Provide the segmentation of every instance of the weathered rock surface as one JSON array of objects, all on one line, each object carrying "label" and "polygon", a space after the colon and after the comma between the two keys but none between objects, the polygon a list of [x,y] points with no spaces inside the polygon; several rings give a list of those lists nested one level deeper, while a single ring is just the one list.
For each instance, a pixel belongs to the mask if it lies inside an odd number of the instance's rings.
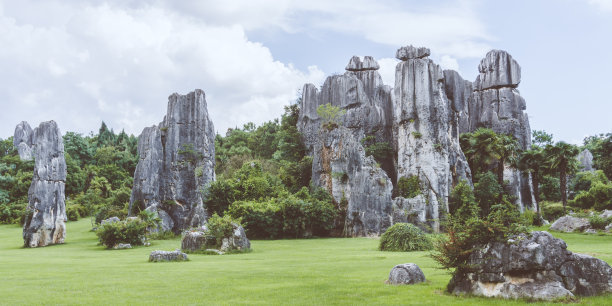
[{"label": "weathered rock surface", "polygon": [[[457,129],[456,112],[452,105],[459,108],[461,102],[455,103],[447,99],[445,91],[444,74],[438,65],[428,58],[409,57],[397,65],[394,93],[394,134],[397,157],[397,179],[405,178],[418,177],[427,208],[426,217],[431,228],[437,231],[439,227],[439,217],[440,211],[448,211],[448,197],[453,186],[461,179],[471,182],[471,172],[459,144]],[[408,54],[419,54],[419,49],[409,46],[398,50]]]},{"label": "weathered rock surface", "polygon": [[593,156],[591,152],[587,149],[584,149],[577,157],[579,164],[580,171],[594,171],[593,164]]},{"label": "weathered rock surface", "polygon": [[120,219],[118,217],[114,216],[112,217],[111,217],[107,219],[101,221],[100,224],[101,225],[103,225],[107,223],[113,223],[120,222]]},{"label": "weathered rock surface", "polygon": [[[211,247],[214,247],[216,243],[215,237],[207,235],[206,230],[201,230],[197,231],[188,231],[184,233],[181,244],[181,249],[186,252],[196,252],[205,250],[207,251],[212,250]],[[233,231],[231,236],[223,238],[222,243],[218,250],[219,252],[223,253],[235,251],[246,251],[250,249],[250,242],[243,227],[235,223],[233,225]]]},{"label": "weathered rock surface", "polygon": [[[343,234],[347,236],[375,236],[384,232],[391,224],[391,206],[392,182],[371,156],[366,157],[364,149],[360,143],[348,128],[341,126],[331,131],[321,130],[319,136],[319,141],[315,145],[314,152],[312,180],[314,184],[325,188],[329,191],[336,202],[341,206],[346,203],[346,217],[344,221],[344,227]],[[338,207],[342,211],[344,207]]]},{"label": "weathered rock surface", "polygon": [[407,284],[414,284],[426,281],[425,280],[425,276],[419,266],[413,263],[407,263],[405,264],[396,265],[391,271],[389,275],[388,284],[402,285]]},{"label": "weathered rock surface", "polygon": [[[531,133],[528,116],[524,111],[526,107],[525,101],[517,89],[521,76],[521,68],[508,52],[497,50],[491,50],[481,61],[479,67],[479,75],[473,84],[465,81],[454,71],[445,71],[445,85],[447,95],[457,111],[464,104],[458,121],[459,133],[472,132],[481,127],[489,128],[497,133],[508,134],[514,136],[523,150],[529,149],[531,145]],[[507,168],[504,172],[504,179],[510,181],[510,192],[516,199],[515,203],[521,210],[527,209],[535,209],[535,199],[530,176],[522,173],[515,169]]]},{"label": "weathered rock surface", "polygon": [[581,232],[589,228],[590,224],[589,220],[585,218],[581,218],[568,215],[559,218],[551,225],[550,230],[565,232],[573,232],[577,231]]},{"label": "weathered rock surface", "polygon": [[167,114],[162,122],[157,126],[145,128],[139,138],[138,150],[140,159],[134,175],[134,185],[130,201],[130,211],[133,211],[134,205],[157,212],[162,220],[162,229],[176,232],[188,228],[202,225],[207,219],[207,212],[204,206],[201,192],[206,185],[215,178],[214,170],[215,160],[214,141],[215,133],[213,124],[208,115],[205,93],[198,89],[186,95],[173,94],[169,97]]},{"label": "weathered rock surface", "polygon": [[20,159],[25,161],[33,159],[32,150],[33,142],[32,137],[33,131],[29,124],[25,121],[23,121],[16,126],[14,133],[13,145],[17,148]]},{"label": "weathered rock surface", "polygon": [[149,257],[149,262],[153,262],[176,261],[185,261],[189,260],[187,254],[183,253],[179,250],[178,249],[174,251],[166,251],[156,250],[152,252],[151,253]]},{"label": "weathered rock surface", "polygon": [[[34,159],[34,171],[31,185],[28,191],[28,200],[27,213],[23,229],[24,243],[26,247],[37,247],[63,243],[66,235],[66,228],[65,223],[67,219],[65,208],[65,195],[66,165],[64,155],[64,147],[61,133],[55,121],[48,121],[42,123],[31,132],[31,136],[26,136],[29,125],[25,122],[20,123],[16,131],[20,130],[21,139],[27,138],[31,139],[31,146],[28,151],[23,145],[29,143],[21,141],[17,145],[22,147],[23,152],[30,152]],[[29,157],[25,153],[22,157]]]},{"label": "weathered rock surface", "polygon": [[120,243],[118,244],[114,246],[113,245],[113,249],[130,249],[132,248],[131,244],[127,243],[126,244],[122,243]]},{"label": "weathered rock surface", "polygon": [[396,53],[396,58],[403,61],[406,61],[410,59],[416,59],[428,57],[430,55],[430,51],[428,48],[422,47],[417,48],[412,46],[406,46],[398,49]]},{"label": "weathered rock surface", "polygon": [[567,250],[567,246],[563,240],[555,238],[548,232],[533,232],[529,235],[522,235],[505,243],[491,243],[484,246],[470,255],[469,264],[475,268],[469,272],[457,273],[450,282],[448,287],[449,291],[455,294],[471,294],[490,297],[523,298],[549,300],[577,295],[588,296],[612,292],[612,268],[605,262],[587,255],[575,254]]},{"label": "weathered rock surface", "polygon": [[[344,234],[351,236],[378,235],[390,225],[392,181],[395,175],[394,162],[392,158],[380,162],[380,166],[370,157],[366,158],[364,148],[361,142],[365,137],[370,136],[378,143],[385,142],[390,146],[392,142],[392,109],[391,88],[383,84],[382,79],[377,70],[379,66],[373,58],[366,56],[363,61],[358,57],[352,57],[347,67],[347,71],[342,75],[335,75],[327,78],[320,91],[312,83],[304,86],[298,124],[298,128],[303,135],[304,142],[313,158],[313,184],[326,188],[333,196],[340,207],[345,198],[347,205],[338,209],[347,211],[345,220]],[[327,103],[345,110],[346,114],[342,117],[339,128],[330,131],[321,129],[321,121],[316,111],[319,106]]]}]

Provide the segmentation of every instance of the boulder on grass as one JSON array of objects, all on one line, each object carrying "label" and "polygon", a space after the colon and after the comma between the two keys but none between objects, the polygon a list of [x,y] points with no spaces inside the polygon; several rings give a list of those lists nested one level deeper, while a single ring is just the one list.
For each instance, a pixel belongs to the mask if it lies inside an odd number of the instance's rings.
[{"label": "boulder on grass", "polygon": [[166,251],[156,250],[152,252],[151,253],[149,257],[149,262],[153,262],[176,261],[187,261],[188,259],[187,254],[183,253],[179,250],[178,249],[174,251]]},{"label": "boulder on grass", "polygon": [[[216,247],[216,239],[208,234],[204,226],[204,230],[192,231],[188,231],[184,233],[181,244],[181,249],[185,252],[205,252]],[[231,236],[223,238],[221,245],[218,249],[222,254],[228,252],[236,251],[241,252],[246,251],[250,249],[250,242],[246,235],[244,228],[236,223],[233,223],[233,231]]]},{"label": "boulder on grass", "polygon": [[388,284],[400,285],[407,284],[414,284],[426,281],[425,280],[425,276],[419,266],[413,263],[407,263],[405,264],[396,265],[391,271],[389,275]]},{"label": "boulder on grass", "polygon": [[565,232],[573,232],[577,231],[582,232],[590,227],[590,223],[588,219],[584,218],[580,218],[572,216],[566,215],[558,219],[551,225],[550,230]]},{"label": "boulder on grass", "polygon": [[447,289],[454,294],[470,294],[479,296],[511,298],[523,298],[541,300],[551,300],[579,295],[588,296],[603,294],[612,292],[612,268],[604,261],[587,255],[575,254],[568,250],[566,244],[563,240],[553,237],[549,232],[533,232],[528,235],[521,235],[505,243],[497,242],[482,245],[470,255],[468,263],[473,268],[469,271],[457,272],[450,281]]}]

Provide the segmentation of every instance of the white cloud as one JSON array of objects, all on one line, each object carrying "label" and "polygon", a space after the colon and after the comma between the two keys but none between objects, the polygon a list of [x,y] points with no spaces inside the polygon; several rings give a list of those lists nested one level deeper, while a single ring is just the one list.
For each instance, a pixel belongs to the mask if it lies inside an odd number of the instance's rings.
[{"label": "white cloud", "polygon": [[612,12],[612,0],[588,0],[589,4],[596,6],[600,9],[607,11]]},{"label": "white cloud", "polygon": [[457,71],[459,71],[459,65],[457,59],[447,55],[443,55],[440,59],[439,64],[440,65],[442,69],[449,69]]},{"label": "white cloud", "polygon": [[320,83],[325,74],[314,65],[303,71],[274,59],[269,49],[259,43],[249,41],[241,25],[211,25],[204,20],[186,17],[174,11],[152,6],[139,6],[135,9],[110,4],[65,6],[58,3],[65,10],[49,9],[59,14],[48,20],[29,20],[23,10],[32,11],[32,3],[21,4],[10,8],[11,16],[6,6],[0,12],[0,64],[3,68],[0,72],[0,94],[3,111],[0,115],[1,137],[8,137],[19,120],[29,120],[33,126],[42,121],[53,119],[57,121],[62,131],[73,130],[84,132],[98,129],[101,120],[118,129],[125,128],[129,133],[139,134],[143,127],[161,122],[166,109],[167,98],[173,91],[184,94],[196,88],[202,88],[206,93],[210,113],[218,131],[250,121],[260,122],[274,118],[282,113],[284,105],[295,99],[296,92],[305,82]]}]

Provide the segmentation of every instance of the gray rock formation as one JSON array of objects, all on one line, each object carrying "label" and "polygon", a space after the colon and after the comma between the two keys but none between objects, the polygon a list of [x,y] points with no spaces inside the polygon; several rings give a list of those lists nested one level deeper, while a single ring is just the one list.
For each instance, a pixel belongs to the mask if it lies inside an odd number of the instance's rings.
[{"label": "gray rock formation", "polygon": [[26,247],[37,247],[63,243],[66,235],[66,228],[65,223],[67,219],[65,205],[65,183],[67,174],[62,136],[58,127],[54,121],[48,121],[42,123],[27,136],[29,125],[25,122],[20,123],[16,130],[16,136],[19,130],[21,140],[26,138],[31,140],[29,149],[25,148],[29,141],[19,141],[20,156],[28,158],[28,154],[21,154],[21,152],[30,152],[34,159],[34,171],[31,185],[28,191],[28,200],[27,213],[23,229],[24,243]]},{"label": "gray rock formation", "polygon": [[[447,96],[451,99],[456,107],[455,111],[461,110],[459,121],[459,133],[472,132],[481,127],[489,128],[498,133],[513,135],[518,141],[522,149],[529,149],[531,145],[531,132],[528,117],[525,111],[527,105],[517,89],[521,76],[521,69],[517,62],[506,51],[492,50],[486,54],[485,58],[481,60],[479,67],[479,74],[476,81],[472,84],[464,80],[454,71],[445,71],[445,84]],[[504,180],[510,180],[510,192],[516,199],[515,204],[522,210],[526,208],[535,209],[535,200],[530,175],[522,174],[516,169],[507,168],[504,172]]]},{"label": "gray rock formation", "polygon": [[347,236],[375,236],[383,233],[391,224],[391,197],[393,185],[390,179],[371,156],[366,157],[364,150],[361,144],[348,128],[341,126],[331,131],[322,129],[319,134],[319,142],[315,143],[314,151],[312,179],[313,183],[327,189],[339,206],[340,211],[346,210],[343,233]]},{"label": "gray rock formation", "polygon": [[[210,251],[215,247],[216,241],[215,237],[207,234],[206,227],[204,225],[203,230],[195,231],[186,231],[183,235],[181,243],[181,249],[185,252],[195,252]],[[235,251],[242,252],[250,250],[250,242],[243,227],[233,222],[233,231],[231,235],[222,239],[222,243],[218,250],[222,254],[228,252],[233,252]]]},{"label": "gray rock formation", "polygon": [[391,271],[387,283],[396,285],[413,284],[419,283],[425,281],[425,277],[422,271],[419,266],[413,263],[409,263],[405,264],[396,265]]},{"label": "gray rock formation", "polygon": [[567,245],[563,240],[555,238],[548,232],[533,232],[527,236],[523,235],[504,243],[491,243],[484,246],[470,255],[469,262],[474,268],[470,272],[457,273],[450,282],[448,287],[449,291],[455,294],[472,294],[480,296],[511,298],[521,298],[549,300],[577,295],[588,296],[612,292],[612,268],[605,262],[587,255],[575,254],[567,250]]},{"label": "gray rock formation", "polygon": [[131,244],[127,243],[120,243],[118,244],[114,246],[113,245],[113,249],[132,249],[132,248]]},{"label": "gray rock formation", "polygon": [[[304,138],[304,142],[313,158],[313,183],[330,191],[338,205],[342,207],[344,198],[347,206],[338,208],[342,211],[346,211],[344,234],[352,236],[375,235],[381,234],[390,224],[392,181],[395,175],[394,158],[382,161],[379,166],[371,157],[366,158],[362,140],[367,137],[373,138],[376,143],[386,142],[390,146],[392,142],[392,109],[391,88],[383,84],[382,79],[377,71],[378,65],[373,58],[366,56],[363,61],[358,57],[352,57],[343,75],[334,75],[327,78],[320,91],[313,84],[305,84],[303,91],[298,127]],[[342,117],[339,128],[332,131],[321,129],[321,121],[317,114],[317,107],[328,103],[346,110],[346,114]]]},{"label": "gray rock formation", "polygon": [[594,171],[593,164],[593,156],[591,152],[587,149],[585,149],[581,152],[580,152],[577,158],[579,162],[579,167],[580,171]]},{"label": "gray rock formation", "polygon": [[101,225],[103,225],[109,223],[114,223],[122,221],[118,218],[119,217],[114,216],[112,217],[111,217],[107,219],[101,221],[100,224]]},{"label": "gray rock formation", "polygon": [[26,121],[23,121],[16,126],[14,133],[13,145],[17,148],[20,159],[25,161],[32,160],[33,156],[32,148],[33,144],[32,137],[33,131],[30,126]]},{"label": "gray rock formation", "polygon": [[159,125],[145,128],[139,137],[138,150],[140,159],[134,175],[134,185],[130,201],[130,213],[136,208],[157,211],[162,221],[162,230],[172,230],[176,232],[191,227],[202,225],[207,220],[207,213],[203,203],[202,191],[205,186],[215,178],[214,169],[215,161],[214,140],[215,134],[213,125],[208,115],[205,93],[198,89],[186,95],[173,94],[169,97],[167,114]]},{"label": "gray rock formation", "polygon": [[461,109],[460,100],[456,103],[448,100],[445,93],[444,74],[438,65],[426,57],[419,57],[418,54],[429,54],[411,46],[406,46],[397,51],[399,55],[406,54],[411,56],[398,56],[402,61],[396,66],[396,76],[394,92],[394,134],[397,157],[397,179],[418,177],[426,204],[426,218],[430,226],[437,232],[439,225],[438,219],[441,211],[448,211],[448,197],[452,188],[461,179],[471,182],[471,172],[459,144],[457,129],[457,116],[455,108]]},{"label": "gray rock formation", "polygon": [[174,251],[166,251],[156,250],[150,253],[149,260],[149,262],[157,262],[180,261],[187,261],[189,260],[187,254],[183,253],[179,250],[178,249]]},{"label": "gray rock formation", "polygon": [[398,49],[396,53],[396,58],[397,58],[403,61],[406,61],[410,59],[416,59],[428,57],[430,55],[430,51],[428,48],[422,47],[416,48],[412,46],[406,46]]},{"label": "gray rock formation", "polygon": [[590,223],[588,219],[584,218],[580,218],[572,216],[567,215],[561,217],[551,224],[550,230],[556,231],[567,232],[576,232],[574,231],[582,232],[590,227]]}]

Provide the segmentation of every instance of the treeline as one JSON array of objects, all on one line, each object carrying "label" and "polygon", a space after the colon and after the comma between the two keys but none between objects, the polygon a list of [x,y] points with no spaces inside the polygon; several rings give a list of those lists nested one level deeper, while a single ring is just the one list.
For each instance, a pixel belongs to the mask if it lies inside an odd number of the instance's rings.
[{"label": "treeline", "polygon": [[[138,161],[137,152],[137,138],[124,132],[116,133],[103,122],[97,134],[84,135],[68,131],[63,137],[67,170],[66,188],[66,209],[69,220],[76,220],[81,217],[94,216],[98,222],[110,216],[125,217],[133,182],[133,174]],[[30,186],[34,164],[33,161],[21,161],[10,137],[5,140],[0,140],[0,223],[9,223],[22,224],[28,200],[28,190]]]}]

